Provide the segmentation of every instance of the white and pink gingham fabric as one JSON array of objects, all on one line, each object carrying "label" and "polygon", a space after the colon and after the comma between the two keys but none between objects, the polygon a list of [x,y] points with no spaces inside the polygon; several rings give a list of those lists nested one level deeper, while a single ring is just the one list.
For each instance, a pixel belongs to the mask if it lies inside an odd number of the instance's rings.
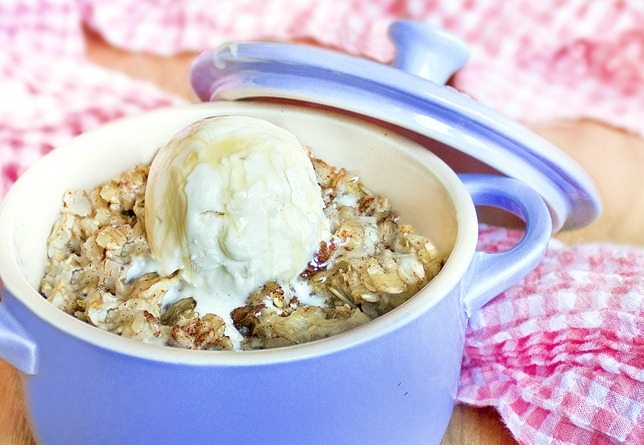
[{"label": "white and pink gingham fabric", "polygon": [[[481,406],[493,405],[497,408],[507,426],[520,442],[528,444],[644,444],[644,249],[595,244],[567,246],[553,239],[541,264],[522,281],[493,300],[471,318],[468,330],[458,398],[461,402]],[[488,227],[481,227],[479,248],[489,251],[501,251],[510,247],[520,239],[520,232]]]},{"label": "white and pink gingham fabric", "polygon": [[[452,80],[456,86],[505,114],[524,121],[541,121],[556,118],[594,118],[644,136],[644,1],[550,1],[347,0],[189,1],[155,0],[1,0],[0,11],[0,197],[24,169],[55,146],[84,131],[120,116],[184,101],[152,86],[93,65],[85,59],[83,25],[97,32],[108,42],[123,49],[164,55],[204,49],[224,41],[242,39],[303,40],[384,61],[391,59],[393,49],[386,37],[386,26],[396,18],[410,18],[437,23],[465,40],[473,49],[472,61]],[[461,403],[495,406],[515,438],[525,444],[644,444],[644,249],[597,244],[569,247],[553,240],[542,264],[523,281],[496,298],[473,317],[468,330],[459,397]],[[482,226],[480,245],[489,250],[506,248],[521,236],[518,232]]]}]

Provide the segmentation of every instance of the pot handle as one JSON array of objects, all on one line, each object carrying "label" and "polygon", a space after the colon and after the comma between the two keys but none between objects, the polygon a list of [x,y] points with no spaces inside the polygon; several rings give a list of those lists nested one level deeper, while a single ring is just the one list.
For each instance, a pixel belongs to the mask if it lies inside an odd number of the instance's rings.
[{"label": "pot handle", "polygon": [[526,276],[541,260],[551,236],[552,228],[551,216],[545,203],[538,193],[517,179],[501,176],[482,174],[461,174],[459,176],[468,190],[475,205],[486,205],[500,208],[520,217],[525,223],[525,233],[520,242],[508,251],[497,253],[476,252],[467,272],[470,282],[463,300],[465,311],[468,317],[496,296]]},{"label": "pot handle", "polygon": [[6,360],[16,368],[25,374],[30,375],[34,375],[36,371],[37,356],[36,351],[36,344],[27,335],[24,329],[14,317],[10,313],[5,304],[3,304],[0,297],[0,358]]}]

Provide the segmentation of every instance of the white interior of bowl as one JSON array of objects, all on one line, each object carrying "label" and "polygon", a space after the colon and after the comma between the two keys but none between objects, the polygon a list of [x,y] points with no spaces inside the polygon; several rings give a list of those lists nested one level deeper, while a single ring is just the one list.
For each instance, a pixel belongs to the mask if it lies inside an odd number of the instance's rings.
[{"label": "white interior of bowl", "polygon": [[[293,106],[244,103],[207,103],[160,110],[115,122],[80,136],[66,145],[55,150],[24,174],[5,200],[0,220],[0,271],[8,289],[37,315],[63,330],[104,347],[147,358],[184,363],[252,363],[290,360],[313,354],[324,354],[374,337],[395,328],[417,316],[447,294],[465,273],[476,243],[476,216],[469,196],[455,174],[439,159],[425,149],[389,131],[325,111],[309,110]],[[148,163],[158,148],[183,127],[205,116],[242,114],[266,119],[291,131],[319,157],[336,166],[355,172],[373,192],[386,195],[404,222],[411,224],[434,241],[442,253],[451,257],[443,270],[421,293],[399,308],[366,325],[338,336],[308,344],[274,350],[237,353],[227,352],[188,351],[145,344],[122,338],[90,326],[58,310],[37,293],[46,260],[46,241],[54,220],[61,209],[63,191],[79,188],[88,189],[140,163]]]}]

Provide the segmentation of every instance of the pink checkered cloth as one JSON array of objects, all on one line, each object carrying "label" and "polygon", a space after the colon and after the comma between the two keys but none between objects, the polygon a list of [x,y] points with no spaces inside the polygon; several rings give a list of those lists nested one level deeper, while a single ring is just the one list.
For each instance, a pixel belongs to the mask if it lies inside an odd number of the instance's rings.
[{"label": "pink checkered cloth", "polygon": [[[101,2],[97,0],[4,0],[0,1],[0,171],[0,197],[26,167],[55,146],[84,131],[121,116],[183,101],[149,85],[92,65],[85,59],[82,26],[90,27],[115,46],[129,50],[163,54],[198,50],[237,38],[306,40],[384,61],[391,59],[392,48],[386,37],[386,27],[395,18],[410,18],[434,22],[462,37],[474,50],[471,62],[455,77],[454,85],[504,113],[524,121],[589,117],[641,134],[644,101],[644,2],[518,1],[511,2],[380,0],[373,1],[291,0],[252,1],[234,0],[177,2],[162,0]],[[495,406],[514,437],[523,444],[644,444],[644,249],[596,244],[570,247],[553,240],[541,265],[520,283],[496,298],[473,317],[467,334],[459,400],[470,405]],[[510,245],[521,236],[518,232],[482,226],[480,247],[493,250]]]}]

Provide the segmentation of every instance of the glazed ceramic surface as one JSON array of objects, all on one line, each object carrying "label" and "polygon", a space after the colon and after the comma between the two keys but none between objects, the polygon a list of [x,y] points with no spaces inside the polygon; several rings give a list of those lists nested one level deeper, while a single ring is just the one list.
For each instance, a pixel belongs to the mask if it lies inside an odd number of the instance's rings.
[{"label": "glazed ceramic surface", "polygon": [[583,169],[549,142],[463,93],[445,85],[446,80],[466,63],[469,53],[465,45],[453,36],[428,24],[410,21],[398,21],[390,25],[389,32],[395,51],[395,58],[390,66],[328,50],[291,44],[258,42],[235,42],[204,51],[193,63],[191,78],[192,88],[201,100],[230,100],[264,98],[283,98],[332,107],[384,122],[446,144],[463,156],[476,159],[504,175],[520,179],[540,194],[549,207],[554,230],[577,228],[591,223],[601,211],[601,204],[593,183]]},{"label": "glazed ceramic surface", "polygon": [[[282,105],[239,103],[209,103],[156,111],[109,124],[56,149],[23,175],[7,197],[0,215],[0,273],[5,284],[0,305],[0,354],[23,372],[29,416],[36,438],[44,444],[187,443],[242,443],[426,444],[439,442],[450,418],[458,382],[467,317],[496,294],[520,279],[539,262],[551,233],[551,220],[547,207],[537,193],[516,179],[483,175],[458,176],[430,151],[388,130],[329,112]],[[375,192],[387,195],[403,220],[434,240],[448,259],[442,271],[417,295],[393,311],[361,327],[321,341],[274,350],[242,352],[192,351],[144,344],[101,331],[57,309],[36,292],[46,259],[46,238],[61,207],[64,190],[91,187],[139,163],[150,161],[156,150],[180,128],[205,116],[239,114],[264,118],[291,131],[320,158],[353,171]],[[474,204],[493,205],[520,215],[526,220],[526,233],[522,241],[510,251],[499,254],[476,252],[477,222]]]}]

